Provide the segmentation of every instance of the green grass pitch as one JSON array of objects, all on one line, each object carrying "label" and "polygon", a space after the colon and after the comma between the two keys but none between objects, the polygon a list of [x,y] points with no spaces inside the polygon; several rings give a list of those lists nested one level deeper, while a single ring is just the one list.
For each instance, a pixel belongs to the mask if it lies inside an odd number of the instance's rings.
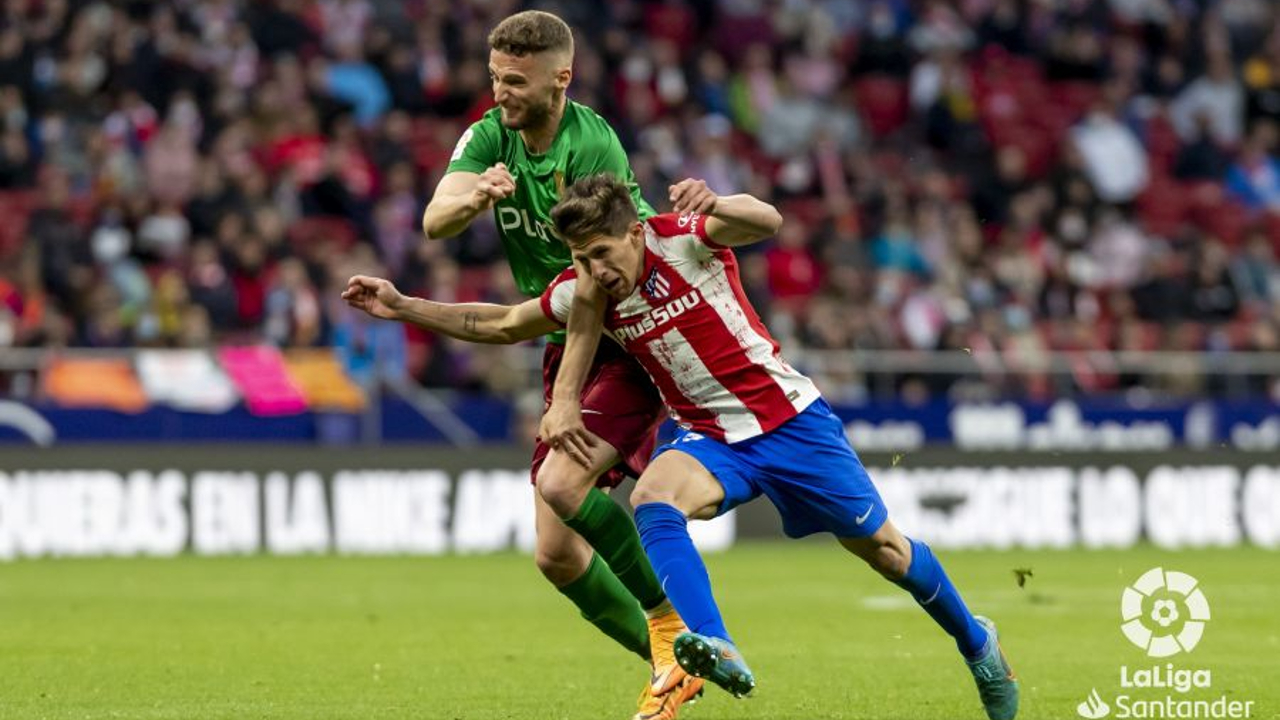
[{"label": "green grass pitch", "polygon": [[[542,580],[527,555],[419,558],[183,558],[175,560],[57,560],[0,565],[0,718],[353,719],[599,720],[630,717],[647,669],[576,617],[569,604]],[[759,689],[752,699],[734,700],[714,687],[680,718],[798,720],[853,718],[983,718],[972,683],[951,643],[903,593],[827,542],[745,544],[707,559],[728,624],[757,674]],[[1171,552],[1145,548],[1128,551],[942,552],[938,553],[972,608],[996,619],[1023,686],[1023,718],[1075,718],[1078,703],[1096,686],[1104,698],[1119,692],[1119,667],[1148,668],[1154,663],[1120,634],[1120,591],[1157,564],[1197,576],[1214,612],[1199,647],[1173,659],[1178,667],[1211,669],[1213,688],[1209,694],[1254,701],[1253,717],[1280,718],[1280,601],[1280,554],[1254,549]],[[1030,568],[1034,575],[1020,589],[1013,569]]]}]

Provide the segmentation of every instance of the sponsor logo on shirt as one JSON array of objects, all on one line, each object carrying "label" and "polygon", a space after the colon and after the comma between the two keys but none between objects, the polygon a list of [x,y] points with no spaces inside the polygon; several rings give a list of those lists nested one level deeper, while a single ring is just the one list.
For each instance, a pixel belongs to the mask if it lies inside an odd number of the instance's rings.
[{"label": "sponsor logo on shirt", "polygon": [[696,291],[691,291],[685,295],[648,312],[637,322],[617,328],[612,332],[619,341],[626,342],[640,337],[668,323],[673,319],[699,305],[702,299]]}]

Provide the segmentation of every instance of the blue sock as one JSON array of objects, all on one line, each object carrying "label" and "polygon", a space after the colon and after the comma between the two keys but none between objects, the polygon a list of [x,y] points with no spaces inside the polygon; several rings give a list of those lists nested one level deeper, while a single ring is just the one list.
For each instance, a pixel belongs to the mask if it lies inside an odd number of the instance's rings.
[{"label": "blue sock", "polygon": [[967,608],[956,589],[927,545],[921,541],[909,539],[912,550],[912,558],[906,575],[895,583],[907,590],[928,614],[950,635],[954,638],[961,653],[970,661],[980,657],[987,641],[988,633],[976,620]]},{"label": "blue sock", "polygon": [[635,519],[644,549],[663,589],[675,608],[691,631],[727,640],[730,639],[713,596],[707,570],[688,533],[687,520],[681,511],[667,503],[646,503],[635,508]]}]

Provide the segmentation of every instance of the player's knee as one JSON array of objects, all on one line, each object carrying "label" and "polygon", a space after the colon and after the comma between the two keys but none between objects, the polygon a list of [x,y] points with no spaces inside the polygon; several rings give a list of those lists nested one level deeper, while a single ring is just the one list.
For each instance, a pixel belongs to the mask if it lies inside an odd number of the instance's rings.
[{"label": "player's knee", "polygon": [[674,493],[659,483],[650,481],[643,478],[635,487],[630,494],[630,502],[633,508],[650,503],[661,503],[676,505],[676,498]]},{"label": "player's knee", "polygon": [[560,518],[569,518],[575,515],[587,493],[597,480],[595,475],[575,464],[570,467],[562,463],[553,463],[549,462],[544,464],[538,473],[536,486],[541,497]]}]

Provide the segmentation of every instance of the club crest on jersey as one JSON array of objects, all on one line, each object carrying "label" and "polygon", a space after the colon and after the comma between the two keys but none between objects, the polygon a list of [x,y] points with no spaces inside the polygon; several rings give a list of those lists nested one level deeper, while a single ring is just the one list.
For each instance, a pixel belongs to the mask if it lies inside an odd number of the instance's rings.
[{"label": "club crest on jersey", "polygon": [[664,299],[669,295],[670,289],[670,283],[658,272],[658,268],[654,267],[645,281],[642,286],[642,292],[646,295],[653,299]]}]

